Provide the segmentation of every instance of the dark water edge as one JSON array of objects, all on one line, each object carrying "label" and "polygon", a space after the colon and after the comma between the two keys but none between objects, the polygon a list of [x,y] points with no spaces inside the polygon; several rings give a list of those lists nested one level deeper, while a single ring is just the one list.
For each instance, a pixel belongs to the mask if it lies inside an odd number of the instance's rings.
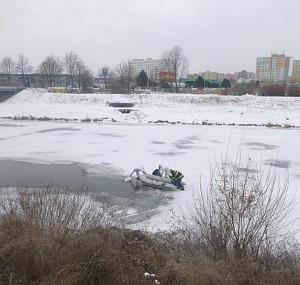
[{"label": "dark water edge", "polygon": [[0,188],[15,188],[24,190],[31,188],[44,188],[48,186],[57,188],[63,190],[82,192],[86,193],[95,199],[108,205],[109,209],[113,212],[118,213],[125,223],[133,224],[145,221],[159,212],[159,206],[166,204],[170,197],[168,193],[162,192],[158,190],[147,188],[136,190],[130,184],[123,181],[125,177],[118,175],[113,175],[109,177],[99,174],[89,174],[85,167],[79,164],[45,164],[33,163],[9,160],[0,160]]}]

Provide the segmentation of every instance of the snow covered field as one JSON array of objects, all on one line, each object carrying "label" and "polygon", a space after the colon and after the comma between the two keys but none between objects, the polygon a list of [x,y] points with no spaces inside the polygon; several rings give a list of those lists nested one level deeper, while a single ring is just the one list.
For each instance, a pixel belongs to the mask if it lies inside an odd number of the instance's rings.
[{"label": "snow covered field", "polygon": [[[233,160],[239,150],[246,157],[250,157],[258,163],[257,167],[271,164],[277,167],[282,178],[288,173],[290,177],[290,194],[295,196],[296,203],[300,204],[300,151],[299,146],[300,132],[298,128],[281,128],[224,126],[152,124],[146,122],[159,120],[178,121],[187,123],[204,121],[232,123],[263,123],[300,125],[300,100],[291,98],[265,98],[250,96],[236,97],[165,95],[88,95],[46,94],[30,91],[24,91],[0,105],[0,117],[23,116],[78,119],[112,117],[116,122],[109,119],[101,123],[17,121],[0,119],[0,159],[6,159],[50,163],[85,163],[89,171],[99,173],[105,169],[109,175],[109,170],[124,176],[129,174],[134,167],[144,166],[146,170],[151,171],[160,163],[180,170],[185,174],[186,190],[172,193],[174,199],[160,209],[160,213],[153,217],[146,223],[150,227],[167,228],[172,209],[179,213],[181,209],[187,211],[189,202],[198,188],[201,179],[204,186],[208,183],[210,169],[227,153]],[[116,109],[109,107],[106,102],[135,102],[134,112],[127,114],[122,114]],[[300,206],[294,210],[294,215],[300,216]]]}]

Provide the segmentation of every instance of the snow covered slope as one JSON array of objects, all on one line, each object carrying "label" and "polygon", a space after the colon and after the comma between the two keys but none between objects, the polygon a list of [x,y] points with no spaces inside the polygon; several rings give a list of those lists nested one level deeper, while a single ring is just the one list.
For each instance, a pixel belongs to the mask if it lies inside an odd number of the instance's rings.
[{"label": "snow covered slope", "polygon": [[[21,92],[0,105],[0,117],[31,116],[35,118],[47,117],[52,119],[57,118],[62,118],[82,120],[88,118],[92,120],[104,118],[121,122],[140,122],[144,123],[162,121],[189,123],[203,123],[201,122],[216,124],[220,123],[231,124],[272,124],[300,126],[300,98],[270,97],[261,97],[249,95],[239,96],[198,95],[180,94],[155,94],[135,95],[87,94],[56,94],[48,93],[44,90],[40,90],[28,89]],[[117,109],[108,106],[113,102],[124,102],[136,104],[133,108],[132,112],[124,114]]]}]

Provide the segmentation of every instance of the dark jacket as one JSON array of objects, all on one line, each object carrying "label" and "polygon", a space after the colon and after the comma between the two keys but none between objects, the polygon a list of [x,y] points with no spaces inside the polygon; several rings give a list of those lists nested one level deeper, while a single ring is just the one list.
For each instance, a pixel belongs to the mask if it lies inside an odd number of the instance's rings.
[{"label": "dark jacket", "polygon": [[161,173],[159,169],[155,169],[152,174],[153,175],[162,177],[160,176],[162,176]]},{"label": "dark jacket", "polygon": [[171,170],[171,175],[170,177],[172,180],[181,181],[184,176],[180,171],[175,170]]}]

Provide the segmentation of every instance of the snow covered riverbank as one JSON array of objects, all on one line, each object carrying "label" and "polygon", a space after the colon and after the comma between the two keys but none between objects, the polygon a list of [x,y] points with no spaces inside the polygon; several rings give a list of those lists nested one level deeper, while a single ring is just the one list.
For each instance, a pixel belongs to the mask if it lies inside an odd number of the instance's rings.
[{"label": "snow covered riverbank", "polygon": [[[179,122],[185,124],[209,124],[262,125],[300,126],[300,98],[266,97],[261,97],[249,95],[241,96],[198,95],[178,94],[158,94],[136,95],[86,94],[53,94],[40,90],[27,89],[23,91],[0,105],[0,117],[6,117],[46,119],[62,119],[82,121],[88,120],[103,121],[115,121],[124,123],[144,123],[164,121],[173,122]],[[125,108],[113,108],[108,105],[113,102],[122,102],[133,103],[134,107],[128,108],[129,112],[119,112]]]}]

